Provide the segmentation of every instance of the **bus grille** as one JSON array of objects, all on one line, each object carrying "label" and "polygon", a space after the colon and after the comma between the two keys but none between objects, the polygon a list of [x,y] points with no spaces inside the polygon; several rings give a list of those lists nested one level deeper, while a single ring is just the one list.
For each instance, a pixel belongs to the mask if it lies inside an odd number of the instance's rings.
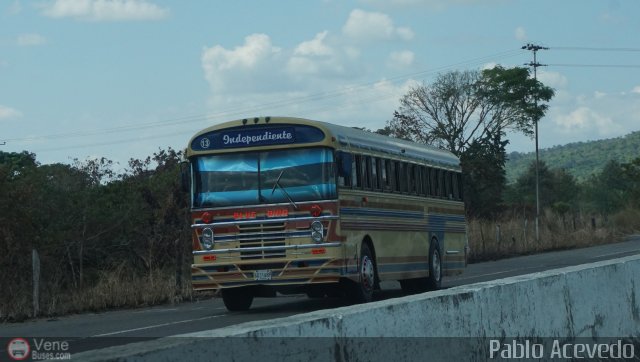
[{"label": "bus grille", "polygon": [[[285,223],[261,223],[259,224],[248,224],[238,225],[239,231],[238,237],[241,248],[272,247],[285,246]],[[255,259],[282,258],[286,256],[286,252],[284,248],[281,249],[277,248],[276,249],[253,251],[241,251],[241,258],[246,260]]]}]

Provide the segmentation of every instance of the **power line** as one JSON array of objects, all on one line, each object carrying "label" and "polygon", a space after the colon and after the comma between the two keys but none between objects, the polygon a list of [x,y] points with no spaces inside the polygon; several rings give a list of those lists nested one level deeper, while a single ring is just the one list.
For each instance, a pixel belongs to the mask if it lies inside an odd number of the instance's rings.
[{"label": "power line", "polygon": [[557,50],[562,50],[585,51],[593,51],[616,52],[640,52],[640,48],[633,48],[625,47],[621,48],[607,47],[587,47],[565,46],[554,46],[550,49]]},{"label": "power line", "polygon": [[606,68],[640,68],[640,65],[633,65],[613,64],[548,64],[549,66],[564,67],[585,67]]},{"label": "power line", "polygon": [[[98,135],[106,133],[115,133],[135,131],[151,128],[165,127],[174,125],[197,122],[219,118],[229,118],[235,115],[239,116],[273,109],[282,108],[293,105],[304,103],[326,100],[339,97],[378,84],[381,80],[375,80],[352,85],[341,89],[316,93],[308,95],[260,104],[252,107],[244,107],[240,108],[236,106],[211,114],[204,114],[188,116],[133,125],[113,127],[96,130],[88,130],[27,137],[6,139],[5,141],[21,142],[43,140],[54,138],[59,139]],[[475,58],[427,70],[395,76],[384,80],[391,83],[395,83],[413,78],[425,78],[430,75],[456,67],[467,65],[481,64],[488,61],[502,59],[518,55],[520,51],[512,49],[489,55]],[[55,149],[63,149],[68,147],[63,147]],[[332,107],[338,109],[340,107]]]}]

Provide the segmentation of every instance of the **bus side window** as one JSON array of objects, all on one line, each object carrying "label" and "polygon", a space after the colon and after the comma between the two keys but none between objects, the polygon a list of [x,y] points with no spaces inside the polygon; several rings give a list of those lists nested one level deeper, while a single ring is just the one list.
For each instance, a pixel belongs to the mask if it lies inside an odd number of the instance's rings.
[{"label": "bus side window", "polygon": [[408,175],[409,164],[404,162],[402,162],[401,177],[401,182],[402,190],[405,194],[406,193],[410,192],[409,188],[410,186],[410,181]]},{"label": "bus side window", "polygon": [[360,188],[362,187],[361,166],[361,156],[359,155],[354,155],[353,159],[352,168],[352,173],[353,187],[356,188]]},{"label": "bus side window", "polygon": [[392,161],[393,163],[393,183],[394,187],[393,188],[394,192],[400,192],[401,188],[399,180],[399,175],[400,163],[397,161]]},{"label": "bus side window", "polygon": [[348,188],[352,187],[353,181],[353,158],[351,154],[339,150],[336,154],[336,161],[338,181],[338,186],[346,187]]},{"label": "bus side window", "polygon": [[394,192],[395,188],[394,179],[394,162],[390,160],[386,160],[385,165],[386,165],[387,183],[387,188],[390,192]]},{"label": "bus side window", "polygon": [[437,196],[440,197],[444,197],[445,192],[444,187],[444,179],[443,170],[439,169],[437,171]]},{"label": "bus side window", "polygon": [[405,191],[406,189],[406,181],[403,176],[404,164],[401,162],[395,162],[396,169],[395,170],[396,191],[401,193]]},{"label": "bus side window", "polygon": [[424,166],[420,166],[419,170],[420,176],[420,195],[423,196],[427,196],[429,191],[428,190],[428,177],[427,168]]},{"label": "bus side window", "polygon": [[464,194],[463,189],[464,191],[463,184],[463,177],[462,173],[457,173],[458,185],[459,198],[460,200],[464,200]]},{"label": "bus side window", "polygon": [[378,159],[379,165],[378,163],[378,167],[380,176],[380,189],[383,191],[388,191],[388,184],[389,186],[388,180],[387,167],[386,160],[384,159]]},{"label": "bus side window", "polygon": [[452,173],[452,181],[453,193],[453,197],[455,200],[459,200],[460,199],[459,186],[459,181],[458,179],[459,173]]},{"label": "bus side window", "polygon": [[384,172],[381,159],[377,157],[374,158],[375,162],[375,170],[377,170],[377,176],[375,181],[376,183],[376,189],[379,191],[383,191],[384,188],[383,173]]},{"label": "bus side window", "polygon": [[376,161],[377,157],[369,157],[370,161],[370,170],[371,170],[370,174],[370,178],[371,188],[374,190],[378,190],[378,170]]},{"label": "bus side window", "polygon": [[407,173],[408,193],[414,195],[416,194],[417,184],[417,180],[415,177],[415,171],[416,165],[412,164],[407,164]]},{"label": "bus side window", "polygon": [[445,171],[445,188],[446,192],[445,194],[445,198],[449,199],[453,199],[452,182],[452,172],[448,171]]},{"label": "bus side window", "polygon": [[415,181],[415,194],[417,195],[421,195],[422,193],[421,169],[421,165],[414,165],[413,173],[413,177]]},{"label": "bus side window", "polygon": [[362,157],[362,161],[361,168],[362,166],[363,184],[363,188],[368,190],[371,189],[371,170],[370,165],[369,156],[360,156]]},{"label": "bus side window", "polygon": [[437,185],[436,170],[432,168],[429,168],[430,191],[430,196],[435,197],[437,197]]}]

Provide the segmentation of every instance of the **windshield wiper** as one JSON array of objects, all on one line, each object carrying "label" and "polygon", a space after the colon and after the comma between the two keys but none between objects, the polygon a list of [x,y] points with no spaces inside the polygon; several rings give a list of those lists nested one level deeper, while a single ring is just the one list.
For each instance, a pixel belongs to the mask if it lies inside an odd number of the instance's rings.
[{"label": "windshield wiper", "polygon": [[271,195],[273,195],[277,186],[278,186],[285,195],[291,204],[293,205],[294,209],[298,210],[298,206],[297,205],[290,196],[286,190],[283,186],[281,186],[279,182],[285,170],[283,169],[280,173],[275,182],[272,189]]}]

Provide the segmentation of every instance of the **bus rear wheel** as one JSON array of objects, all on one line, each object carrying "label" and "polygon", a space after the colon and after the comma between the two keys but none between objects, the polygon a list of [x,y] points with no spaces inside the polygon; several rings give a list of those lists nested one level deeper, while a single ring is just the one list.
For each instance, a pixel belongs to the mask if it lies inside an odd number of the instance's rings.
[{"label": "bus rear wheel", "polygon": [[428,290],[436,290],[441,288],[442,280],[442,261],[440,253],[440,249],[437,241],[434,239],[431,243],[429,253],[429,276],[426,281],[426,286]]},{"label": "bus rear wheel", "polygon": [[236,288],[222,289],[222,297],[225,307],[230,311],[245,311],[249,309],[252,303],[254,296],[250,289],[246,287]]},{"label": "bus rear wheel", "polygon": [[400,280],[400,284],[403,291],[410,294],[419,293],[440,289],[442,281],[442,263],[440,251],[438,243],[436,239],[433,239],[430,245],[428,257],[428,263],[429,276],[425,278],[420,278]]}]

